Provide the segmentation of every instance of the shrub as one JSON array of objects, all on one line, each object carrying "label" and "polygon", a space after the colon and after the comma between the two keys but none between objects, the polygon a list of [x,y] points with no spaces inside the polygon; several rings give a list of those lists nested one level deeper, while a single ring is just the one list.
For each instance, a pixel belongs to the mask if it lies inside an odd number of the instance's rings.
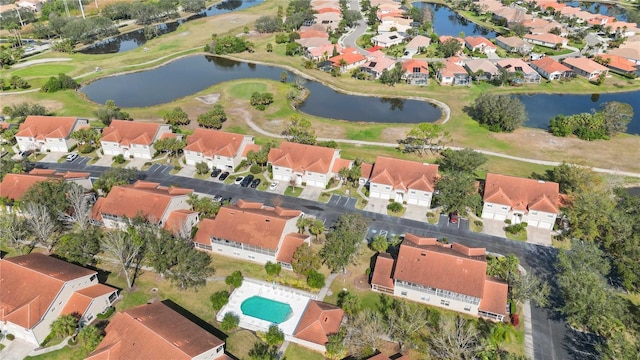
[{"label": "shrub", "polygon": [[505,226],[505,231],[511,234],[517,234],[521,232],[526,230],[526,227],[523,226],[523,224],[513,224],[515,225],[510,225],[506,227]]},{"label": "shrub", "polygon": [[311,287],[315,289],[319,289],[325,286],[325,276],[314,269],[311,269],[307,277],[307,284]]},{"label": "shrub", "polygon": [[218,311],[228,303],[229,293],[228,291],[219,291],[211,295],[210,298],[211,303],[214,310]]},{"label": "shrub", "polygon": [[281,270],[281,266],[279,263],[275,263],[268,261],[265,265],[265,270],[268,275],[272,276],[276,276],[280,274]]},{"label": "shrub", "polygon": [[258,174],[262,172],[262,168],[261,166],[257,164],[252,164],[250,168],[250,172],[253,174]]},{"label": "shrub", "polygon": [[403,206],[402,203],[397,202],[393,201],[395,202],[391,202],[387,207],[388,210],[395,213],[401,212],[403,210]]},{"label": "shrub", "polygon": [[11,334],[7,334],[6,337],[6,339],[12,341],[16,338],[15,337],[14,335],[10,333]]},{"label": "shrub", "polygon": [[481,227],[483,226],[483,222],[479,220],[475,220],[474,223],[475,226]]},{"label": "shrub", "polygon": [[514,327],[518,327],[519,325],[519,318],[518,314],[515,314],[511,315],[511,323]]},{"label": "shrub", "polygon": [[106,309],[103,313],[98,314],[97,317],[98,319],[103,320],[108,319],[115,311],[115,307],[111,306],[110,307]]},{"label": "shrub", "polygon": [[86,143],[85,144],[78,146],[78,151],[82,154],[86,154],[91,152],[94,150],[93,146],[90,145],[92,144]]},{"label": "shrub", "polygon": [[202,175],[208,173],[209,169],[209,166],[204,162],[198,162],[200,163],[196,163],[196,170],[198,174]]},{"label": "shrub", "polygon": [[247,165],[247,161],[246,160],[242,160],[239,164],[239,165],[234,168],[234,172],[238,172],[239,171]]},{"label": "shrub", "polygon": [[510,219],[506,219],[503,221],[507,224],[511,224],[511,220]]},{"label": "shrub", "polygon": [[113,158],[113,162],[118,163],[116,164],[121,164],[125,163],[126,160],[122,154],[119,154]]},{"label": "shrub", "polygon": [[233,329],[239,325],[239,316],[234,313],[229,312],[225,314],[222,322],[220,328],[224,331],[229,331]]}]

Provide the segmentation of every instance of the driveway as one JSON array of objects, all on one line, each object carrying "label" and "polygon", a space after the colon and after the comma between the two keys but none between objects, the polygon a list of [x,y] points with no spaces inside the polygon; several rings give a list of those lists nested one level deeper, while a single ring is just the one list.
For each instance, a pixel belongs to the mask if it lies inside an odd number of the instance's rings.
[{"label": "driveway", "polygon": [[427,208],[423,207],[424,206],[413,205],[407,204],[409,205],[405,205],[406,209],[404,216],[406,218],[421,221],[426,221],[426,216]]},{"label": "driveway", "polygon": [[370,197],[367,204],[363,210],[368,211],[386,215],[387,213],[387,205],[389,204],[389,200],[385,199],[373,198]]},{"label": "driveway", "polygon": [[542,229],[528,225],[527,230],[527,242],[539,245],[548,246],[552,246],[551,235],[551,231],[547,229]]},{"label": "driveway", "polygon": [[506,235],[504,229],[506,225],[504,221],[488,219],[482,219],[483,223],[483,233],[494,236],[498,236],[506,239]]},{"label": "driveway", "polygon": [[20,339],[16,338],[14,341],[3,340],[3,344],[7,346],[0,352],[0,358],[3,360],[22,360],[36,348],[35,345]]},{"label": "driveway", "polygon": [[189,177],[191,178],[195,176],[197,170],[196,169],[195,165],[185,165],[176,175],[178,176]]},{"label": "driveway", "polygon": [[45,156],[40,162],[57,163],[60,158],[65,157],[66,157],[68,153],[64,152],[47,152]]},{"label": "driveway", "polygon": [[317,201],[324,188],[312,186],[305,186],[305,187],[299,197],[305,199],[315,201]]}]

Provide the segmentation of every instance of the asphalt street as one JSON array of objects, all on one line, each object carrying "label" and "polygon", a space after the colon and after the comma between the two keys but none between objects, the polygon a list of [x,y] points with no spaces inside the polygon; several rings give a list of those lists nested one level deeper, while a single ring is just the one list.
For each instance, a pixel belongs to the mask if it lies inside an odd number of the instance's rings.
[{"label": "asphalt street", "polygon": [[[279,203],[284,207],[300,210],[325,221],[326,226],[330,227],[340,215],[349,212],[358,212],[371,219],[369,230],[369,238],[381,233],[390,236],[411,233],[422,236],[441,238],[446,237],[449,242],[454,242],[473,247],[484,247],[489,252],[506,255],[513,254],[519,258],[522,266],[553,283],[556,249],[469,231],[468,220],[462,218],[459,224],[450,224],[443,215],[437,225],[424,222],[396,217],[355,209],[355,199],[344,196],[333,196],[327,204],[304,199],[284,196],[249,188],[209,181],[170,175],[171,166],[154,164],[146,171],[142,172],[144,180],[193,189],[197,192],[213,195],[218,193],[224,197],[231,197],[233,202],[241,199],[269,204]],[[535,360],[588,359],[597,358],[592,355],[594,339],[571,329],[555,311],[547,308],[539,308],[532,305],[532,314],[533,341]],[[38,167],[42,167],[64,171],[68,170],[90,172],[91,176],[98,177],[108,168],[88,165],[88,158],[81,157],[72,162],[56,163],[38,163]],[[562,300],[552,296],[551,302],[556,305]],[[554,288],[552,295],[557,294]]]}]

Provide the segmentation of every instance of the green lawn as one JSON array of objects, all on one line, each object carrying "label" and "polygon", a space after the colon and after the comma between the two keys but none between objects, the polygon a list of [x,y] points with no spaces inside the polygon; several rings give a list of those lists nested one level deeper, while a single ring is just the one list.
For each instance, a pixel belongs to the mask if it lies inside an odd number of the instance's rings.
[{"label": "green lawn", "polygon": [[363,128],[360,123],[355,125],[355,126],[347,128],[346,133],[346,139],[369,141],[375,141],[379,139],[384,129],[388,127],[388,125],[368,125]]},{"label": "green lawn", "polygon": [[511,234],[511,233],[505,231],[506,236],[508,239],[520,241],[527,241],[527,233],[526,229],[515,234]]},{"label": "green lawn", "polygon": [[227,91],[231,95],[235,98],[240,99],[249,100],[254,92],[264,92],[268,91],[266,83],[250,82],[241,82],[230,87]]},{"label": "green lawn", "polygon": [[285,351],[284,358],[289,359],[320,360],[326,359],[322,354],[312,350],[310,350],[299,345],[294,343],[290,343]]},{"label": "green lawn", "polygon": [[79,346],[75,347],[66,347],[59,350],[37,356],[29,356],[24,359],[30,360],[82,360],[88,355],[86,351]]},{"label": "green lawn", "polygon": [[74,70],[76,66],[69,64],[44,64],[40,65],[34,65],[24,68],[22,68],[13,72],[13,75],[17,75],[23,77],[43,77],[56,76],[61,73],[65,74],[70,72]]},{"label": "green lawn", "polygon": [[284,193],[285,196],[298,197],[302,193],[303,189],[303,187],[297,186],[294,190],[291,186],[287,186],[287,187]]}]

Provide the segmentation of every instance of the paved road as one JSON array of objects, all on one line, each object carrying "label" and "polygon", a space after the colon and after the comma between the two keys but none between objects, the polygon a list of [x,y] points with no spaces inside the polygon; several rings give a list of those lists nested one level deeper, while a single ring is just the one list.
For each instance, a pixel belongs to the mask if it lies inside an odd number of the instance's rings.
[{"label": "paved road", "polygon": [[[468,220],[463,219],[459,225],[448,224],[444,215],[436,226],[425,222],[401,218],[355,209],[353,202],[339,199],[326,204],[298,198],[282,196],[249,188],[242,188],[237,185],[225,185],[219,182],[208,181],[170,175],[171,168],[166,165],[155,165],[143,172],[144,180],[158,182],[164,185],[177,185],[193,189],[197,192],[209,194],[220,194],[224,197],[232,197],[234,201],[240,198],[252,201],[272,203],[277,196],[282,206],[298,209],[322,219],[329,227],[342,214],[348,212],[359,212],[371,219],[369,237],[384,231],[389,235],[411,233],[419,235],[440,238],[445,237],[451,242],[455,242],[474,247],[484,247],[490,252],[504,254],[515,254],[527,270],[531,270],[549,280],[553,280],[556,249],[506,239],[472,232],[468,228]],[[551,310],[532,307],[533,344],[536,360],[589,359],[585,351],[590,351],[593,340],[566,327],[564,320]],[[107,167],[88,165],[88,158],[82,158],[70,163],[39,163],[38,166],[64,171],[69,170],[90,172],[92,176],[98,177]]]},{"label": "paved road", "polygon": [[[340,45],[357,49],[357,51],[366,56],[370,55],[370,53],[357,45],[356,40],[366,32],[368,28],[368,26],[365,19],[361,19],[355,28],[351,29],[349,33],[344,37],[340,39]],[[360,7],[359,0],[350,0],[350,9],[360,11]]]}]

